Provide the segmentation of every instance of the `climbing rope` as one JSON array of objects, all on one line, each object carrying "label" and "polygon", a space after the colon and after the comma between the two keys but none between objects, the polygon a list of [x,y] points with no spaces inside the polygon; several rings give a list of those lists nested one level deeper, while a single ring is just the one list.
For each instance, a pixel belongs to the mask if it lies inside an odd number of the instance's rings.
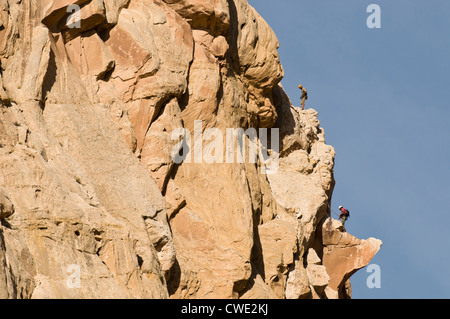
[{"label": "climbing rope", "polygon": [[327,203],[329,208],[330,208],[330,210],[335,216],[339,218],[340,214],[339,214],[333,209],[329,203]]}]

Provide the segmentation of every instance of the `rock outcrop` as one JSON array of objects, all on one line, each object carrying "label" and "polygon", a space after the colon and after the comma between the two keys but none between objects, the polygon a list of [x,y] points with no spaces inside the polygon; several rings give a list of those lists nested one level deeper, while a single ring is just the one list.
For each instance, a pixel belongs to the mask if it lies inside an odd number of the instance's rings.
[{"label": "rock outcrop", "polygon": [[[326,143],[317,112],[294,107],[280,84],[283,74],[277,51],[279,41],[264,19],[244,0],[38,0],[22,1],[0,0],[0,298],[346,298],[350,296],[349,278],[357,270],[367,265],[382,243],[374,239],[362,241],[344,232],[339,222],[329,219],[333,186],[334,149]],[[227,134],[232,129],[246,131],[243,147],[264,144],[264,152],[277,164],[271,172],[264,156],[253,162],[249,153],[239,162],[236,136]],[[258,129],[268,129],[268,137],[264,137]],[[174,154],[183,157],[181,163]]]},{"label": "rock outcrop", "polygon": [[366,240],[361,240],[347,233],[340,222],[329,218],[323,223],[322,230],[322,256],[323,264],[330,274],[330,281],[327,287],[327,296],[330,298],[347,298],[351,297],[351,292],[349,278],[358,270],[368,265],[371,260],[379,250],[382,244],[380,240],[374,238],[370,238]]}]

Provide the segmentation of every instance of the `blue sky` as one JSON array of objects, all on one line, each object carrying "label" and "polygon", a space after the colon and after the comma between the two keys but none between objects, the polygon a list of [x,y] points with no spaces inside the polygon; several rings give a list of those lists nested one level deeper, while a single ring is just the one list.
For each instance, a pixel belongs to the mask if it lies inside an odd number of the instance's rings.
[{"label": "blue sky", "polygon": [[[450,183],[450,109],[450,0],[421,1],[415,0],[279,0],[248,0],[275,31],[280,43],[279,53],[285,72],[282,84],[295,105],[299,105],[299,91],[297,87],[301,82],[308,90],[309,96],[306,106],[317,110],[328,143],[336,148],[335,178],[336,182],[332,203],[334,210],[341,204],[350,210],[352,216],[345,226],[350,233],[362,239],[374,237],[383,240],[383,248],[371,262],[381,266],[381,289],[369,289],[365,283],[369,275],[364,268],[352,277],[353,298],[409,298],[450,298],[450,219],[449,215]],[[368,4],[377,3],[381,8],[381,29],[369,29],[366,24]]]}]

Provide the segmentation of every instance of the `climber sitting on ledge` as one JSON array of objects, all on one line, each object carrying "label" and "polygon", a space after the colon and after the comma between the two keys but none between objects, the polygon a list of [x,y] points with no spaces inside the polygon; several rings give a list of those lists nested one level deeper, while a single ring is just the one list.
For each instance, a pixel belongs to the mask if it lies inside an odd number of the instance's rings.
[{"label": "climber sitting on ledge", "polygon": [[345,225],[345,221],[349,218],[350,214],[348,210],[341,206],[339,206],[339,209],[341,213],[340,214],[339,219],[342,223],[343,227]]},{"label": "climber sitting on ledge", "polygon": [[307,90],[301,85],[299,85],[299,88],[302,92],[300,99],[301,99],[301,104],[302,110],[304,110],[305,104],[305,102],[308,98]]}]

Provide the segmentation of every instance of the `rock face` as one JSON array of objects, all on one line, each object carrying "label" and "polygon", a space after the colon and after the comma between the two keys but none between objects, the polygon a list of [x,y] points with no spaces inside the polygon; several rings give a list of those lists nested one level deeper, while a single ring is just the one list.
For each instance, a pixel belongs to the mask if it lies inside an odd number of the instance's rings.
[{"label": "rock face", "polygon": [[[337,221],[329,219],[333,186],[334,148],[325,144],[324,133],[313,109],[303,111],[293,106],[280,84],[283,74],[277,51],[278,39],[263,18],[244,0],[38,0],[22,1],[0,0],[0,298],[349,298],[349,277],[357,270],[367,265],[382,243],[374,239],[362,241],[344,232]],[[254,162],[248,152],[242,161],[238,160],[239,149],[229,129],[246,131],[244,147],[263,144],[272,159],[279,159],[272,174],[262,174],[268,165],[261,155]],[[269,145],[267,140],[258,129],[269,129]]]},{"label": "rock face", "polygon": [[349,290],[349,281],[350,276],[360,269],[368,265],[370,261],[379,250],[382,244],[380,240],[374,238],[370,238],[366,240],[361,240],[345,232],[342,224],[338,221],[329,218],[323,223],[322,230],[322,240],[323,247],[322,256],[323,264],[329,272],[331,278],[327,288],[327,296],[330,298],[336,297],[343,298],[347,298],[351,297],[351,290]]}]

